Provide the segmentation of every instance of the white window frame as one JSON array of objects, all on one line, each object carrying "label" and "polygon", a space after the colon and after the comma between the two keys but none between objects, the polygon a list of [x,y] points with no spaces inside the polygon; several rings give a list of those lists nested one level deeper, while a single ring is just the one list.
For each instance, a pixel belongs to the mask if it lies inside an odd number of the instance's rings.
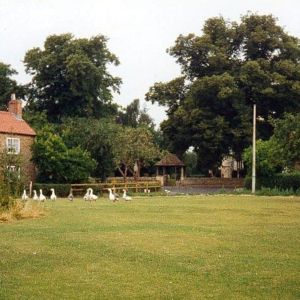
[{"label": "white window frame", "polygon": [[19,154],[20,152],[20,138],[7,137],[6,139],[6,143],[7,153],[10,154]]}]

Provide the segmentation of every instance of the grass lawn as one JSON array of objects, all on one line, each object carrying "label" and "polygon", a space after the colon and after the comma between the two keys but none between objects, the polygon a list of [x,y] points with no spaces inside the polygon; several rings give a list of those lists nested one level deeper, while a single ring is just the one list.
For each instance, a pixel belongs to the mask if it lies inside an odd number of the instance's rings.
[{"label": "grass lawn", "polygon": [[107,199],[101,198],[95,203],[87,203],[77,198],[74,203],[63,200],[45,203],[46,216],[36,219],[32,219],[0,224],[0,299],[300,299],[300,198],[273,197],[229,196],[214,196],[153,197],[135,198],[130,202],[110,203]]}]

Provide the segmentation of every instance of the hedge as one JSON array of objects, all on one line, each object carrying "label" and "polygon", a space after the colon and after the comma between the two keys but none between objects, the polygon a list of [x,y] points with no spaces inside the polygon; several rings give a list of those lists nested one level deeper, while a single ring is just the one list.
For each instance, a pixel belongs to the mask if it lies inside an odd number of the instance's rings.
[{"label": "hedge", "polygon": [[59,197],[67,197],[69,194],[71,188],[71,184],[49,184],[39,183],[35,183],[33,186],[33,190],[36,190],[38,193],[39,195],[39,190],[42,189],[45,196],[50,196],[51,194],[50,188],[54,188],[55,192],[55,194]]},{"label": "hedge", "polygon": [[[295,191],[299,190],[300,186],[300,173],[288,173],[284,174],[276,174],[270,177],[262,177],[256,178],[256,189],[260,189],[263,188],[261,187],[274,189],[275,188],[279,190],[291,190]],[[244,183],[245,188],[250,189],[251,189],[252,182],[252,178],[250,177],[246,177]]]}]

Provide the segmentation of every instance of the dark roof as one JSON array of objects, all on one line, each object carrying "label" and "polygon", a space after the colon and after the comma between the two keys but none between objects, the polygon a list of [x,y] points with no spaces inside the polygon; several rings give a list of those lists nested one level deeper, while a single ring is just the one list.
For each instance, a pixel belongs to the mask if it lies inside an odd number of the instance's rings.
[{"label": "dark roof", "polygon": [[16,134],[23,135],[32,136],[36,136],[36,134],[34,130],[22,119],[17,118],[13,113],[9,112],[0,111],[0,133]]},{"label": "dark roof", "polygon": [[174,154],[170,154],[172,153],[168,154],[158,162],[154,165],[157,166],[185,166],[183,162]]}]

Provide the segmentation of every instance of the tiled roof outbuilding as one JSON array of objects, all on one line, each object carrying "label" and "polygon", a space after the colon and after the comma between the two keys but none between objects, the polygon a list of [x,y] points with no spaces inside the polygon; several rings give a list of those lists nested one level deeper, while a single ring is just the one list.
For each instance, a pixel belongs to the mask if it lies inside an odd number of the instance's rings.
[{"label": "tiled roof outbuilding", "polygon": [[177,166],[175,167],[185,166],[185,164],[174,154],[168,153],[170,154],[168,154],[158,162],[154,165],[156,166],[160,166],[165,167],[169,166],[173,167]]}]

